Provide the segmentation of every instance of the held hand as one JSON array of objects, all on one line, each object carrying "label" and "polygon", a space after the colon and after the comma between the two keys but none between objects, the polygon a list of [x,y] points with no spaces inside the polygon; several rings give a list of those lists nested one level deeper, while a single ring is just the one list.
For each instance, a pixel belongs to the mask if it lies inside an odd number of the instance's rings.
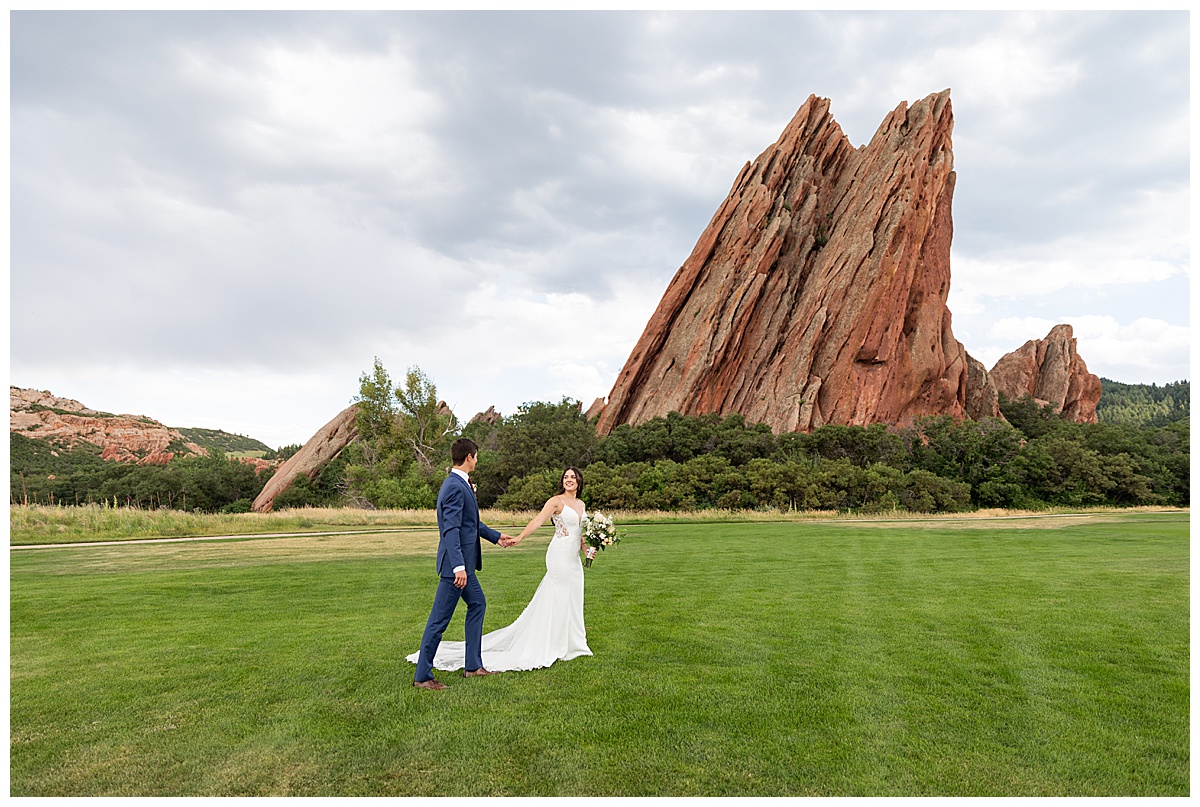
[{"label": "held hand", "polygon": [[467,583],[467,575],[465,569],[464,571],[455,572],[455,576],[453,584],[456,588],[463,589]]}]

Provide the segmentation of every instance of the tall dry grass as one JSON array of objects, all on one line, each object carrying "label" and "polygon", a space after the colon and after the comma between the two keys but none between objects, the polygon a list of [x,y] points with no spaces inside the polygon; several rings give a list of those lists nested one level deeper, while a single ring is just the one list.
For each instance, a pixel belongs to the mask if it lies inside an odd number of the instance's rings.
[{"label": "tall dry grass", "polygon": [[[300,508],[268,513],[210,514],[172,510],[146,510],[95,504],[79,506],[15,505],[10,506],[10,543],[16,545],[85,542],[109,540],[228,535],[251,535],[332,530],[362,530],[436,526],[436,513],[432,510],[367,510],[351,508]],[[617,524],[803,522],[827,520],[848,521],[947,521],[1009,517],[1054,515],[1081,512],[1064,508],[1053,508],[1042,511],[981,510],[967,513],[933,515],[900,511],[865,514],[850,514],[833,511],[731,510],[663,511],[604,510]],[[482,510],[481,520],[494,527],[520,529],[536,515],[536,511]],[[1088,508],[1088,513],[1176,511],[1180,508],[1143,507],[1139,508]]]}]

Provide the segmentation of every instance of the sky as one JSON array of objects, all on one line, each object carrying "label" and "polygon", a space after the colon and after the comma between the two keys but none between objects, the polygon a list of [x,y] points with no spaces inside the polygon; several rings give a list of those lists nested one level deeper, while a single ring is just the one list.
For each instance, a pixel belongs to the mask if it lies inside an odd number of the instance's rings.
[{"label": "sky", "polygon": [[891,109],[950,87],[955,120],[951,308],[955,337],[986,366],[1061,322],[1071,323],[1090,372],[1125,383],[1164,383],[1190,378],[1189,17],[1187,11],[1117,12],[79,12],[14,11],[10,17],[10,384],[52,391],[103,411],[147,415],[174,427],[220,428],[278,446],[303,442],[350,403],[377,356],[394,379],[419,366],[462,421],[491,406],[508,416],[525,402],[605,397],[666,288],[746,163],[772,144],[810,93],[831,99],[831,113],[855,147],[866,144]]}]

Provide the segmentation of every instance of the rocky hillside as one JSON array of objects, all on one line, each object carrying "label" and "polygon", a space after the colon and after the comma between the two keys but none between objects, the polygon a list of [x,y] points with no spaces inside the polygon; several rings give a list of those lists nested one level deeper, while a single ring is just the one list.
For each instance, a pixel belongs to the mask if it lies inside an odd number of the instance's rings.
[{"label": "rocky hillside", "polygon": [[143,464],[167,464],[174,456],[209,455],[209,448],[218,448],[223,451],[269,450],[267,446],[257,441],[215,430],[170,428],[148,417],[128,414],[113,414],[92,409],[75,400],[56,396],[50,392],[10,386],[10,432],[34,439],[50,441],[60,448],[71,450],[82,444],[99,447],[102,459]]}]

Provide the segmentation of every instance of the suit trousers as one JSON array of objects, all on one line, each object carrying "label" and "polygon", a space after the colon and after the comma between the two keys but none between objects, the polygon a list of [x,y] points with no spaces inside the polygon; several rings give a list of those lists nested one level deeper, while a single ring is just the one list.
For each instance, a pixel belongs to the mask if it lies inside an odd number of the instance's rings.
[{"label": "suit trousers", "polygon": [[452,576],[440,578],[433,606],[421,641],[420,652],[414,679],[419,682],[431,679],[434,659],[443,634],[451,619],[460,598],[467,603],[465,631],[465,671],[472,671],[482,668],[481,643],[486,601],[483,591],[474,573],[468,570],[466,586],[461,590],[454,586]]}]

